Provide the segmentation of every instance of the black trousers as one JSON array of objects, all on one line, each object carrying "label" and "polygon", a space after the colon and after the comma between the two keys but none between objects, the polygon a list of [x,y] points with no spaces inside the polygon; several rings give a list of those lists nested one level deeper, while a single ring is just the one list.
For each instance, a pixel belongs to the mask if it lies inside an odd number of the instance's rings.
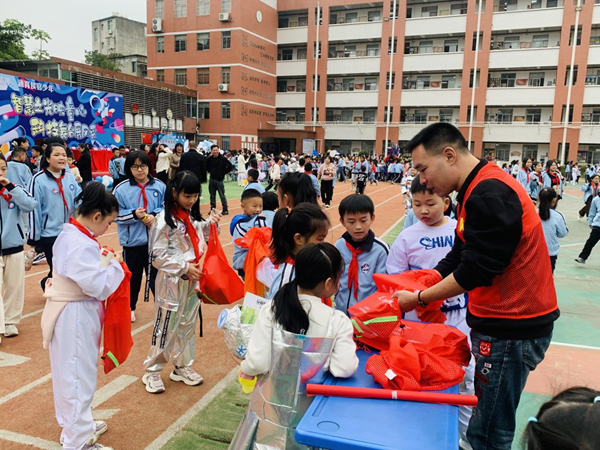
[{"label": "black trousers", "polygon": [[222,181],[215,180],[211,178],[209,181],[209,186],[210,202],[211,208],[216,208],[216,196],[217,192],[218,192],[222,205],[222,212],[228,211],[227,199],[225,193],[224,182]]},{"label": "black trousers", "polygon": [[52,278],[53,270],[53,264],[52,260],[53,256],[53,246],[58,236],[53,237],[44,237],[40,239],[39,244],[45,254],[47,263],[48,263],[49,269],[47,276],[42,279],[41,282],[42,289],[44,289],[45,284],[48,278]]},{"label": "black trousers", "polygon": [[593,227],[591,231],[590,235],[584,246],[584,247],[579,256],[581,258],[584,260],[588,259],[594,246],[597,244],[600,239],[600,227]]},{"label": "black trousers", "polygon": [[550,256],[550,260],[551,264],[552,273],[554,273],[556,265],[557,257],[557,255],[553,255],[555,256]]},{"label": "black trousers", "polygon": [[333,180],[321,180],[321,192],[322,202],[326,205],[330,205],[332,200],[333,194]]},{"label": "black trousers", "polygon": [[588,216],[592,200],[593,200],[593,196],[591,195],[590,195],[584,205],[584,206],[578,213],[580,217]]},{"label": "black trousers", "polygon": [[148,245],[130,247],[123,247],[123,258],[129,269],[132,274],[130,282],[130,306],[132,311],[135,311],[141,285],[143,273],[145,272],[147,279],[144,292],[144,301],[148,301],[149,295],[149,289],[154,296],[155,290],[155,282],[157,271],[152,265],[149,255]]}]

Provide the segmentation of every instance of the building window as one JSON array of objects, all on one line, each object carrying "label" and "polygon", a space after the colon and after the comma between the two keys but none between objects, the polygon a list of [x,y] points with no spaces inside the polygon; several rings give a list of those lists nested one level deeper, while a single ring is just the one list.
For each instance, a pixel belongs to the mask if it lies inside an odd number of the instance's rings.
[{"label": "building window", "polygon": [[342,83],[342,91],[354,91],[355,87],[355,79],[353,78],[343,78]]},{"label": "building window", "polygon": [[517,0],[500,0],[500,1],[498,5],[498,11],[501,12],[508,11],[512,11],[517,9]]},{"label": "building window", "polygon": [[175,35],[174,40],[175,38],[175,52],[184,52],[186,51],[186,47],[187,41],[186,43],[187,36],[185,35]]},{"label": "building window", "polygon": [[513,109],[499,109],[498,111],[497,118],[497,122],[500,123],[512,123],[513,119]]},{"label": "building window", "polygon": [[[319,91],[320,89],[320,75],[317,75],[316,80],[316,91]],[[313,81],[312,88],[312,92],[315,92],[315,75],[313,75],[312,80]]]},{"label": "building window", "polygon": [[[388,54],[389,56],[392,52],[392,39],[390,36],[388,39]],[[393,54],[396,54],[397,48],[397,37],[394,37],[393,42]]]},{"label": "building window", "polygon": [[533,161],[537,160],[538,149],[538,145],[536,144],[527,144],[523,145],[523,158],[527,158],[532,160]]},{"label": "building window", "polygon": [[545,72],[531,72],[529,78],[529,86],[539,87],[540,86],[544,86],[545,78]]},{"label": "building window", "polygon": [[293,58],[293,49],[282,49],[280,53],[279,54],[279,60],[287,61],[288,60],[292,60]]},{"label": "building window", "polygon": [[221,70],[221,83],[224,84],[230,84],[231,77],[230,68],[231,67],[222,67]]},{"label": "building window", "polygon": [[210,0],[196,0],[196,15],[198,16],[209,15],[210,13]]},{"label": "building window", "polygon": [[196,98],[188,97],[186,99],[186,117],[195,118],[197,118],[197,107],[198,103]]},{"label": "building window", "polygon": [[156,81],[160,82],[164,82],[165,80],[165,74],[164,70],[157,70],[156,73]]},{"label": "building window", "polygon": [[311,108],[311,118],[313,122],[318,122],[319,120],[319,108],[317,107],[315,112],[315,107]]},{"label": "building window", "polygon": [[222,136],[221,140],[221,144],[220,148],[225,151],[229,151],[230,149],[230,137],[228,136]]},{"label": "building window", "polygon": [[458,39],[446,39],[444,43],[444,52],[458,52]]},{"label": "building window", "polygon": [[155,17],[161,19],[164,17],[164,0],[155,0]]},{"label": "building window", "polygon": [[286,111],[278,110],[276,112],[276,121],[279,122],[286,122],[287,118],[287,113]]},{"label": "building window", "polygon": [[187,0],[174,0],[174,17],[177,18],[182,18],[187,16]]},{"label": "building window", "polygon": [[433,41],[422,41],[419,43],[418,52],[419,54],[428,53],[432,53],[433,51]]},{"label": "building window", "polygon": [[392,121],[393,113],[393,107],[390,107],[389,110],[389,114],[388,111],[388,106],[384,107],[384,119],[382,119],[386,122],[390,122]]},{"label": "building window", "polygon": [[423,6],[421,9],[421,17],[434,17],[438,15],[438,6]]},{"label": "building window", "polygon": [[113,29],[113,22],[112,20],[108,20],[107,25],[107,29],[110,33]]},{"label": "building window", "polygon": [[363,113],[363,122],[368,123],[374,123],[376,120],[376,110],[364,110]]},{"label": "building window", "polygon": [[222,49],[230,49],[231,47],[231,31],[223,31],[222,34]]},{"label": "building window", "polygon": [[231,13],[231,0],[221,0],[221,12],[230,13]]},{"label": "building window", "polygon": [[452,4],[451,6],[451,10],[450,14],[453,15],[462,14],[466,14],[467,12],[468,3],[460,3],[456,4]]},{"label": "building window", "polygon": [[231,115],[230,104],[230,102],[222,102],[221,105],[221,118],[224,119],[230,119]]},{"label": "building window", "polygon": [[131,65],[132,69],[132,73],[136,74],[137,72],[137,63],[136,61],[132,61],[132,67]]},{"label": "building window", "polygon": [[298,50],[297,48],[296,55],[298,60],[306,60],[307,58],[307,48],[299,48]]},{"label": "building window", "polygon": [[416,89],[429,89],[430,87],[430,76],[418,76],[417,78]]},{"label": "building window", "polygon": [[210,83],[209,68],[198,68],[197,71],[197,85],[207,85]]},{"label": "building window", "polygon": [[541,109],[527,109],[526,112],[526,122],[529,123],[540,123],[541,119]]},{"label": "building window", "polygon": [[515,87],[516,77],[516,73],[505,73],[501,74],[501,87]]},{"label": "building window", "polygon": [[157,37],[156,38],[156,52],[159,53],[164,53],[164,38],[163,36],[159,36]]},{"label": "building window", "polygon": [[279,17],[278,20],[278,28],[288,28],[289,26],[289,18],[287,17]]},{"label": "building window", "polygon": [[365,82],[364,89],[366,91],[374,91],[378,90],[378,79],[375,77],[368,77],[370,78],[365,78]]},{"label": "building window", "polygon": [[519,47],[520,36],[506,36],[503,42],[502,48],[506,50],[507,49],[518,49]]},{"label": "building window", "polygon": [[390,72],[387,72],[386,75],[386,90],[392,89],[394,89],[395,83],[395,72],[392,72],[391,78],[391,82],[390,79]]},{"label": "building window", "polygon": [[210,46],[210,35],[207,31],[206,33],[197,33],[197,50],[200,51],[209,50]]},{"label": "building window", "polygon": [[428,110],[426,109],[416,109],[415,112],[414,121],[417,123],[426,123],[428,118]]},{"label": "building window", "polygon": [[287,92],[287,80],[277,80],[277,92],[283,92],[281,93]]},{"label": "building window", "polygon": [[209,115],[210,109],[210,103],[206,102],[200,102],[202,103],[198,103],[198,118],[201,119],[209,119],[210,117],[210,113]]},{"label": "building window", "polygon": [[495,155],[494,155],[496,160],[504,161],[508,161],[510,157],[510,144],[496,144],[495,147]]},{"label": "building window", "polygon": [[298,17],[298,27],[307,27],[308,25],[308,16],[302,16]]},{"label": "building window", "polygon": [[377,21],[381,21],[381,11],[377,10],[378,11],[369,11],[368,14],[368,21],[370,22]]},{"label": "building window", "polygon": [[185,69],[176,69],[175,72],[175,85],[181,86],[185,86],[187,83],[187,70]]},{"label": "building window", "polygon": [[390,4],[390,18],[394,17],[395,18],[397,19],[399,16],[399,3],[401,2],[396,2],[395,7],[396,5],[395,12],[394,9],[394,1],[391,1]]},{"label": "building window", "polygon": [[306,80],[297,80],[296,83],[296,92],[306,92]]},{"label": "building window", "polygon": [[313,47],[315,58],[321,58],[321,54],[322,54],[321,50],[322,50],[321,42],[319,40],[318,44],[316,41],[314,44],[314,49]]},{"label": "building window", "polygon": [[302,108],[302,110],[297,110],[295,113],[295,121],[298,123],[304,123],[305,121],[305,112]]},{"label": "building window", "polygon": [[456,76],[454,75],[443,75],[442,78],[442,86],[441,84],[442,89],[448,89],[455,88]]},{"label": "building window", "polygon": [[543,34],[545,35],[534,35],[533,37],[532,44],[532,48],[548,48],[549,36],[548,34]]},{"label": "building window", "polygon": [[94,37],[94,41],[97,41],[98,39],[98,28],[96,27],[94,27],[94,33],[93,31]]},{"label": "building window", "polygon": [[356,23],[358,20],[358,13],[356,12],[352,12],[354,13],[346,13],[345,18],[345,23]]},{"label": "building window", "polygon": [[439,118],[440,122],[444,122],[451,123],[453,120],[453,110],[451,109],[440,109],[440,114]]}]

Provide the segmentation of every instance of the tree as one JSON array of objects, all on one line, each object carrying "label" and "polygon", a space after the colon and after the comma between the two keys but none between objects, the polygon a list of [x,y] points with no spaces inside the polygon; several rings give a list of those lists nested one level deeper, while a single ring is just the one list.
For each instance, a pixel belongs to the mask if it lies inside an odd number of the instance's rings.
[{"label": "tree", "polygon": [[40,48],[32,53],[32,57],[38,60],[42,60],[49,59],[50,55],[48,51],[42,49],[43,43],[47,43],[51,39],[49,34],[42,30],[34,29],[31,33],[32,38],[38,40],[40,45]]},{"label": "tree", "polygon": [[40,50],[35,53],[39,59],[49,57],[49,53],[41,49],[42,42],[48,42],[50,38],[49,34],[42,30],[35,29],[30,25],[25,24],[15,19],[5,19],[3,23],[0,23],[0,60],[28,59],[28,55],[25,52],[25,40],[31,38],[40,40]]},{"label": "tree", "polygon": [[123,55],[116,53],[112,53],[105,55],[95,50],[93,51],[85,51],[85,63],[94,66],[114,71],[120,72],[120,63],[115,60]]}]

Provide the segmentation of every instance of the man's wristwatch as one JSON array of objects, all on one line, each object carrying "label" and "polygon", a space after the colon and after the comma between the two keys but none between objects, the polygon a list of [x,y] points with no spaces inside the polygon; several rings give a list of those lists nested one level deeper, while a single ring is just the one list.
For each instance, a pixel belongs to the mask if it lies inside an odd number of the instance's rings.
[{"label": "man's wristwatch", "polygon": [[426,308],[427,307],[427,303],[424,302],[421,298],[421,293],[424,291],[419,291],[417,295],[418,305],[422,307],[422,308]]}]

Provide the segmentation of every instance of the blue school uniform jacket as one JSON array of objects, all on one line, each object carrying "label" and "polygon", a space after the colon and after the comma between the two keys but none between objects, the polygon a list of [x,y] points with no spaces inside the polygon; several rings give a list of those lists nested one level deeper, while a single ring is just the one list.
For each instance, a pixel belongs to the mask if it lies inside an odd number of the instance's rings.
[{"label": "blue school uniform jacket", "polygon": [[24,231],[22,213],[28,213],[34,210],[38,204],[37,200],[30,195],[23,187],[11,183],[6,186],[4,194],[11,197],[7,199],[0,197],[0,216],[1,238],[1,248],[0,255],[3,256],[21,252],[26,241],[26,237]]},{"label": "blue school uniform jacket", "polygon": [[289,263],[284,263],[277,266],[275,274],[267,296],[269,300],[273,299],[276,293],[286,284],[291,281],[295,280],[295,264]]},{"label": "blue school uniform jacket", "polygon": [[[148,238],[149,228],[133,213],[139,208],[144,206],[143,196],[141,194],[141,189],[133,179],[129,179],[118,184],[113,192],[119,203],[119,211],[116,221],[118,230],[119,242],[124,247],[132,247],[144,245],[148,243]],[[163,206],[166,187],[163,182],[149,175],[149,180],[145,189],[148,204],[146,209],[147,213],[155,216],[163,210]]]},{"label": "blue school uniform jacket", "polygon": [[113,158],[109,162],[108,170],[110,174],[113,179],[117,179],[123,177],[125,174],[124,168],[125,164],[125,158]]},{"label": "blue school uniform jacket", "polygon": [[29,167],[26,163],[18,161],[9,161],[7,164],[7,177],[13,184],[21,186],[28,190],[33,176]]},{"label": "blue school uniform jacket", "polygon": [[[517,174],[516,180],[523,186],[526,191],[528,195],[531,195],[531,172],[527,172],[523,169],[520,169]],[[528,181],[529,178],[529,183]]]},{"label": "blue school uniform jacket", "polygon": [[580,189],[584,192],[584,196],[583,199],[584,203],[587,203],[587,201],[590,196],[595,197],[599,195],[600,189],[596,188],[595,190],[592,186],[590,182],[586,184],[582,185]]},{"label": "blue school uniform jacket", "polygon": [[537,199],[542,188],[543,187],[539,186],[538,182],[544,184],[543,173],[539,174],[536,172],[532,172],[530,176],[530,195],[532,199],[537,200]]},{"label": "blue school uniform jacket", "polygon": [[[58,180],[48,171],[45,169],[33,176],[30,186],[29,191],[33,197],[37,200],[38,204],[36,208],[29,214],[29,238],[33,241],[38,241],[42,238],[59,236],[63,229],[63,224],[68,223],[70,216],[74,213],[76,206],[75,198],[81,193],[81,188],[71,173],[64,169],[60,180]],[[64,201],[57,183],[60,182],[63,189]]]},{"label": "blue school uniform jacket", "polygon": [[252,189],[256,190],[261,194],[265,193],[265,189],[260,182],[256,181],[255,181],[247,184],[245,188],[244,188],[242,192],[248,190],[248,189]]},{"label": "blue school uniform jacket", "polygon": [[255,215],[250,217],[244,216],[238,220],[233,229],[232,234],[232,239],[234,244],[233,263],[233,269],[239,270],[243,268],[248,250],[247,248],[243,248],[235,244],[235,240],[244,236],[251,228],[256,227],[260,228],[273,225],[267,223],[267,218],[261,215]]},{"label": "blue school uniform jacket", "polygon": [[[378,273],[387,273],[386,268],[386,263],[389,252],[389,246],[383,241],[376,237],[371,229],[366,239],[361,243],[353,243],[350,235],[347,231],[335,244],[344,259],[345,266],[340,281],[340,286],[339,290],[335,296],[335,308],[347,314],[348,308],[377,291],[373,278],[373,274]],[[352,259],[352,252],[347,248],[346,242],[355,247],[355,249],[357,244],[359,249],[364,251],[357,256],[358,266],[358,289],[357,298],[355,298],[353,286],[349,290],[348,283],[348,272],[350,263]]]},{"label": "blue school uniform jacket", "polygon": [[[544,187],[552,187],[551,184],[551,179],[547,172],[543,170],[542,175]],[[559,178],[559,190],[560,194],[558,194],[562,197],[564,190],[564,184],[563,179],[560,175]]]}]

